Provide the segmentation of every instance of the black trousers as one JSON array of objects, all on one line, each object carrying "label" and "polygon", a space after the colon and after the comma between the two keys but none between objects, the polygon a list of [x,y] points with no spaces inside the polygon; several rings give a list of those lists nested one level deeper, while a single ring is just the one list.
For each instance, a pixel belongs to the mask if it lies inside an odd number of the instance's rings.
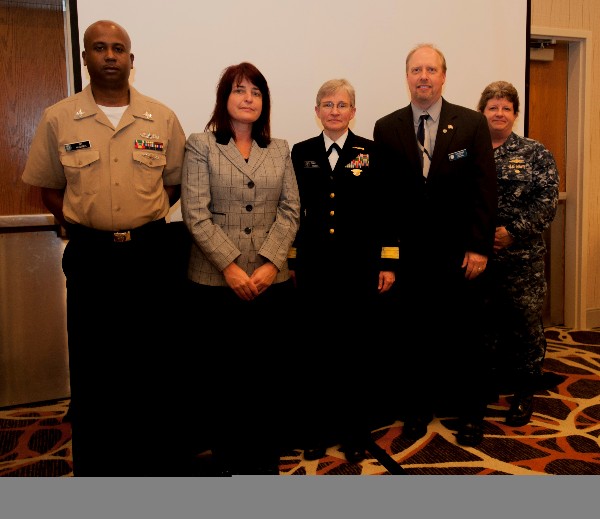
[{"label": "black trousers", "polygon": [[326,268],[321,260],[321,265],[307,271],[301,268],[297,269],[297,334],[300,347],[298,352],[300,384],[296,386],[295,402],[298,416],[297,447],[304,448],[320,444],[359,443],[367,440],[383,408],[384,402],[378,393],[380,374],[378,364],[387,353],[386,338],[391,330],[391,324],[380,317],[388,298],[377,293],[378,273],[372,268]]},{"label": "black trousers", "polygon": [[293,315],[291,298],[293,286],[290,280],[272,285],[254,301],[243,301],[228,287],[218,287],[202,285],[189,281],[189,299],[192,316],[188,328],[197,357],[196,364],[199,387],[197,412],[201,414],[211,448],[220,460],[229,465],[247,464],[245,467],[233,467],[234,471],[250,472],[260,466],[277,463],[284,444],[284,432],[285,415],[288,411],[287,384],[292,383],[288,377],[295,368],[290,364],[293,341],[290,326]]},{"label": "black trousers", "polygon": [[194,424],[189,411],[188,386],[193,383],[189,372],[188,346],[183,341],[182,315],[185,309],[183,268],[186,246],[176,240],[171,225],[153,225],[144,232],[134,234],[130,242],[115,243],[109,235],[78,228],[72,232],[63,257],[63,268],[67,281],[67,325],[70,369],[73,464],[74,476],[158,476],[183,475],[194,450]]},{"label": "black trousers", "polygon": [[411,282],[399,296],[401,313],[404,319],[404,345],[401,355],[401,381],[400,386],[403,403],[403,411],[407,416],[434,414],[441,408],[452,409],[456,417],[483,419],[487,395],[487,380],[491,371],[490,356],[485,339],[486,295],[487,291],[485,273],[474,280],[465,280],[463,270],[434,272],[433,269],[421,275],[415,274],[414,279],[423,281],[415,284]]}]

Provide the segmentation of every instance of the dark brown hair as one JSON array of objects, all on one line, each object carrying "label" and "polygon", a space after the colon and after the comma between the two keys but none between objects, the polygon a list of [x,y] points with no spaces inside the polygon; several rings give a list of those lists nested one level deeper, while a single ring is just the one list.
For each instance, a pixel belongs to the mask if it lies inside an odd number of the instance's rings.
[{"label": "dark brown hair", "polygon": [[505,81],[495,81],[486,86],[482,93],[479,101],[477,107],[478,110],[483,113],[489,100],[494,99],[505,99],[513,104],[513,109],[516,116],[519,112],[520,104],[518,92],[514,86],[510,83]]},{"label": "dark brown hair", "polygon": [[262,110],[260,116],[252,125],[252,137],[260,147],[265,147],[271,142],[270,127],[270,112],[271,106],[269,89],[266,79],[256,66],[247,62],[227,67],[223,72],[217,85],[215,106],[210,119],[206,125],[205,130],[214,132],[218,142],[227,143],[235,135],[227,107],[228,100],[234,86],[246,79],[258,88],[262,95]]}]

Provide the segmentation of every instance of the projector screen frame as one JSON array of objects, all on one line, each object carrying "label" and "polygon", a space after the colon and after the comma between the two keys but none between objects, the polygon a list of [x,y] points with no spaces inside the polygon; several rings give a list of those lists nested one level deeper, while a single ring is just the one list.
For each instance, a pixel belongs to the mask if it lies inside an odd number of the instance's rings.
[{"label": "projector screen frame", "polygon": [[[96,19],[111,19],[124,26],[132,38],[132,49],[135,59],[131,82],[138,90],[165,103],[177,113],[187,134],[202,131],[213,107],[215,89],[220,72],[228,65],[242,61],[253,61],[269,80],[272,100],[272,133],[274,137],[287,139],[290,145],[318,134],[322,128],[313,111],[316,92],[321,83],[333,77],[346,77],[357,89],[357,114],[350,127],[358,134],[371,139],[374,120],[409,103],[404,71],[405,56],[412,46],[422,41],[431,41],[445,53],[449,65],[443,96],[449,101],[475,109],[479,95],[487,83],[501,79],[512,81],[521,96],[521,111],[515,125],[516,134],[528,135],[529,53],[531,0],[507,0],[510,5],[503,5],[505,17],[498,17],[497,4],[489,0],[489,17],[475,18],[467,27],[482,31],[480,35],[464,36],[464,30],[452,35],[452,22],[443,19],[436,34],[439,38],[417,39],[395,52],[394,62],[381,60],[382,46],[374,47],[367,42],[378,37],[381,27],[360,28],[358,38],[365,40],[364,51],[353,69],[352,60],[336,68],[331,65],[318,75],[307,74],[304,67],[281,65],[283,60],[275,55],[273,64],[265,65],[266,55],[258,56],[260,47],[256,46],[257,56],[244,54],[249,46],[242,37],[238,59],[219,58],[218,43],[212,44],[209,55],[219,61],[212,74],[205,76],[195,69],[202,69],[202,61],[193,59],[186,54],[194,45],[173,42],[163,57],[158,52],[164,45],[161,34],[152,24],[158,24],[164,34],[168,8],[176,14],[177,7],[185,6],[193,20],[195,7],[207,13],[203,22],[216,18],[208,11],[222,7],[175,0],[167,6],[155,0],[145,0],[143,8],[114,0],[106,0],[99,4],[88,0],[69,0],[67,8],[70,27],[66,43],[70,51],[72,92],[79,92],[89,81],[81,60],[81,41],[85,28]],[[501,18],[497,53],[490,59],[482,55],[482,62],[499,62],[505,67],[512,61],[503,49],[516,38],[522,38],[516,67],[510,74],[488,73],[480,79],[473,79],[472,73],[484,68],[485,63],[460,63],[462,54],[470,52],[494,32],[489,25]],[[314,40],[308,48],[322,57],[329,47],[349,47],[350,33],[334,44],[326,32],[328,25],[324,20],[315,20],[305,31],[307,40]],[[392,33],[405,30],[413,21],[422,17],[417,4],[392,0],[374,0],[368,7],[402,5],[404,25],[392,25],[389,35],[380,38],[384,41],[392,41]],[[182,78],[174,78],[171,88],[162,91],[154,89],[168,61],[181,62]],[[280,0],[254,0],[251,11],[259,11],[263,17],[272,17],[273,26],[283,24],[274,6],[288,6]],[[472,11],[482,4],[482,0],[454,0],[451,14],[459,24]],[[306,82],[300,93],[291,91],[285,79],[278,82],[275,73],[290,76],[294,70],[300,72],[297,76]],[[227,3],[230,14],[220,30],[225,31],[237,21],[234,15],[249,4],[231,0]],[[357,0],[332,0],[325,13],[348,12],[349,6],[361,3]],[[461,40],[461,52],[451,51],[443,42],[444,38]],[[362,71],[372,62],[381,61],[363,84]],[[394,75],[379,86],[377,74],[388,73],[391,67]],[[302,4],[303,11],[323,3],[316,0],[305,0]],[[454,90],[461,92],[468,87],[472,89],[470,96],[461,99]],[[351,33],[349,22],[340,15],[342,30]],[[146,63],[149,55],[157,55],[156,66]],[[524,9],[523,18],[511,11],[514,6]],[[184,93],[190,85],[201,93],[191,95]],[[316,55],[306,55],[305,63],[316,63]],[[287,47],[283,45],[271,45],[270,53]],[[346,7],[344,11],[335,10],[335,1]],[[152,7],[153,1],[161,6],[160,15]],[[432,0],[443,7],[449,3],[445,0]],[[199,23],[197,32],[201,41],[203,25]],[[384,95],[392,95],[384,104],[379,104]],[[292,27],[300,21],[284,19]],[[149,40],[139,41],[146,33],[151,35]],[[279,33],[285,39],[285,30],[279,28]],[[129,7],[136,16],[126,14]],[[358,15],[357,19],[360,23],[366,17]],[[437,20],[437,16],[428,16],[428,20]],[[96,17],[89,10],[98,9]],[[138,30],[138,23],[144,27],[144,31]],[[456,86],[461,80],[466,87]],[[511,20],[512,32],[506,20]],[[119,7],[111,9],[111,2]],[[174,19],[174,24],[184,23]]]}]

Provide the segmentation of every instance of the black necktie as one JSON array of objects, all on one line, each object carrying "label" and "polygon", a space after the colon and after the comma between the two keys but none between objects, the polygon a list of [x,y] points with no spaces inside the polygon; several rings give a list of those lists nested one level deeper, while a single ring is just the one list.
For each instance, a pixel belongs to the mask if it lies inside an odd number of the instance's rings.
[{"label": "black necktie", "polygon": [[329,157],[334,148],[337,152],[339,156],[341,152],[341,150],[340,146],[336,143],[334,142],[329,148],[327,151],[327,156]]},{"label": "black necktie", "polygon": [[422,150],[422,157],[423,175],[427,178],[431,159],[430,153],[428,149],[430,145],[429,138],[429,134],[425,132],[425,121],[429,118],[429,114],[424,114],[420,116],[420,119],[417,132],[417,138],[419,143]]},{"label": "black necktie", "polygon": [[417,138],[419,142],[424,149],[425,145],[425,120],[429,117],[428,114],[424,114],[420,116],[420,119],[417,132]]}]

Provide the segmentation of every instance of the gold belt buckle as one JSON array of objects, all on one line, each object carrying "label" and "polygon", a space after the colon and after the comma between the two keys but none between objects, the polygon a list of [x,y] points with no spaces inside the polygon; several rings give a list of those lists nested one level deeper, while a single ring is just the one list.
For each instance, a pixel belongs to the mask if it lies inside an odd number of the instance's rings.
[{"label": "gold belt buckle", "polygon": [[113,241],[118,243],[127,242],[131,240],[131,236],[130,231],[124,231],[120,232],[118,231],[113,233]]}]

